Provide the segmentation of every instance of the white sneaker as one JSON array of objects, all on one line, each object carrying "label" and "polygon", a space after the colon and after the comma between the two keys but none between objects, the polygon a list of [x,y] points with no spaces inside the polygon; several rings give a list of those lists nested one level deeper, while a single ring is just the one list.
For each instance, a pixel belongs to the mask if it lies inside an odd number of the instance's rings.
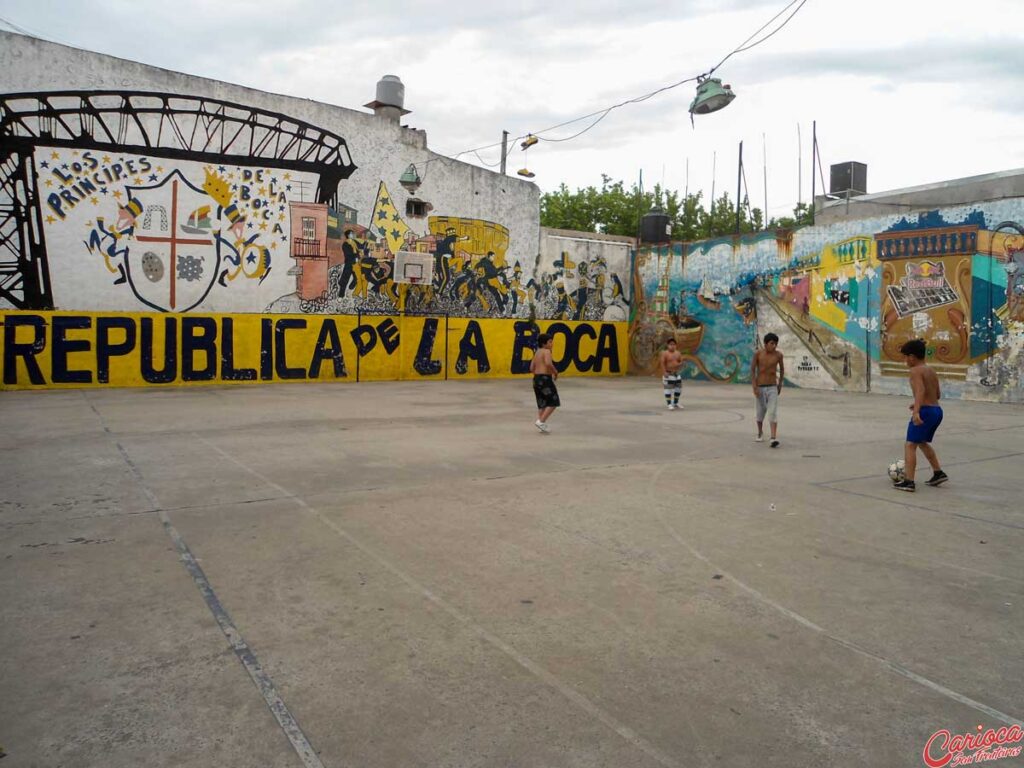
[{"label": "white sneaker", "polygon": [[756,442],[764,442],[764,437],[761,435],[759,435],[754,438],[755,443]]},{"label": "white sneaker", "polygon": [[684,409],[684,406],[681,404],[676,404],[672,407],[674,407],[674,409]]},{"label": "white sneaker", "polygon": [[545,433],[549,433],[549,428],[547,424],[538,420],[535,421],[535,425],[540,432]]},{"label": "white sneaker", "polygon": [[666,404],[666,407],[668,410],[672,410],[673,408],[672,404],[668,403],[670,404]]}]

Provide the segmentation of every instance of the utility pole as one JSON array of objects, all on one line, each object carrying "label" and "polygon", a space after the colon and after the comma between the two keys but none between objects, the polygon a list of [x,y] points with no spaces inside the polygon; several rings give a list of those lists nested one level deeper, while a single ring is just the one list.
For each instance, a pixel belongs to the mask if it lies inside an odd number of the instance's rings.
[{"label": "utility pole", "polygon": [[502,135],[500,172],[502,176],[506,175],[507,149],[507,145],[509,133],[507,130],[503,130]]},{"label": "utility pole", "polygon": [[743,143],[742,140],[739,144],[738,176],[737,181],[736,212],[735,225],[735,233],[740,235],[741,225],[741,200],[742,186],[743,164]]},{"label": "utility pole", "polygon": [[817,150],[816,127],[816,119],[812,124],[812,183],[811,206],[811,224],[815,224],[816,202],[816,158]]}]

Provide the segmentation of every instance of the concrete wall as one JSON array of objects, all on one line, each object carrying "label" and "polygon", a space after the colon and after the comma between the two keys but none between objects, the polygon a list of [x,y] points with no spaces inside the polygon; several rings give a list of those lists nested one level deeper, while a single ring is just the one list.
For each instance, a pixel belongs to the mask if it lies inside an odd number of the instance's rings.
[{"label": "concrete wall", "polygon": [[[2,388],[466,377],[525,375],[538,331],[553,333],[558,367],[568,375],[623,374],[625,366],[628,247],[560,241],[569,262],[541,247],[537,186],[431,153],[424,132],[401,126],[397,119],[203,79],[8,33],[0,35],[0,284]],[[433,276],[419,285],[400,285],[395,271],[406,257]],[[418,186],[399,182],[409,171],[420,177]]]},{"label": "concrete wall", "polygon": [[[70,117],[77,140],[49,145],[42,136],[14,147],[10,130],[0,137],[0,151],[32,153],[32,179],[41,212],[43,251],[36,263],[51,283],[52,306],[63,309],[314,313],[393,312],[398,299],[391,278],[391,259],[396,249],[417,250],[438,255],[434,290],[420,289],[408,298],[418,311],[487,317],[527,316],[521,302],[512,310],[513,270],[518,264],[523,284],[543,276],[532,273],[539,247],[539,193],[535,185],[440,156],[428,150],[425,134],[372,114],[208,80],[7,33],[0,33],[0,97],[12,106],[11,93],[47,94],[57,91],[178,94],[188,98],[172,104],[158,141],[159,117],[142,115],[152,146],[138,152],[140,142],[104,134],[102,122]],[[216,159],[202,155],[196,135],[174,136],[173,120],[192,130],[186,112],[206,98],[259,110],[287,126],[297,121],[343,138],[356,169],[319,200],[316,170],[289,169],[267,157],[253,157],[246,146],[235,146]],[[208,216],[187,239],[209,241],[185,244],[172,270],[169,244],[140,238],[166,236],[173,201],[180,221],[207,207]],[[294,231],[293,203],[320,205],[320,226],[311,238]],[[352,227],[360,264],[341,288],[343,230]],[[398,180],[414,164],[423,182],[413,195]],[[47,302],[29,301],[20,305],[0,296],[0,307],[44,308]],[[427,215],[409,215],[406,202],[414,195]],[[125,109],[130,135],[135,134],[134,114]],[[140,251],[152,253],[144,272]],[[325,228],[329,206],[334,227]],[[132,199],[140,210],[126,209]],[[365,84],[369,98],[375,83]],[[104,103],[118,104],[115,94]]]},{"label": "concrete wall", "polygon": [[789,383],[804,387],[894,393],[908,393],[906,369],[898,348],[908,339],[926,339],[929,363],[941,375],[945,397],[1024,403],[1024,197],[933,210],[909,216],[896,213],[799,229],[669,246],[639,252],[634,277],[637,310],[630,332],[631,372],[653,371],[663,342],[674,334],[689,363],[688,375],[722,381],[749,381],[750,360],[759,338],[770,331],[780,336]]}]

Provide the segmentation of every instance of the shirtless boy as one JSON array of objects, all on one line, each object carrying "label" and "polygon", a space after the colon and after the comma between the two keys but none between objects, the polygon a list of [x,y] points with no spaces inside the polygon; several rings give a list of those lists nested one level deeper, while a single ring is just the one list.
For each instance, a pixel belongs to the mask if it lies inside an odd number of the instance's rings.
[{"label": "shirtless boy", "polygon": [[764,348],[756,351],[753,357],[751,368],[751,378],[753,393],[756,399],[756,420],[758,432],[755,442],[763,442],[763,423],[767,415],[770,424],[771,448],[779,447],[777,436],[777,407],[778,397],[781,393],[784,377],[784,367],[783,354],[777,350],[778,336],[772,333],[764,335]]},{"label": "shirtless boy", "polygon": [[677,344],[675,338],[670,338],[667,343],[666,349],[661,352],[660,359],[660,371],[662,376],[663,390],[667,408],[671,410],[684,408],[679,403],[682,383],[681,372],[683,361],[681,353],[677,349]]},{"label": "shirtless boy", "polygon": [[907,341],[899,351],[904,355],[909,374],[914,401],[910,408],[913,417],[908,425],[904,449],[905,479],[894,484],[895,489],[910,492],[916,491],[915,476],[918,448],[923,453],[933,469],[933,475],[925,484],[936,487],[947,481],[948,477],[941,469],[937,455],[931,446],[931,442],[943,417],[943,412],[938,403],[941,397],[941,389],[937,375],[924,361],[926,354],[926,344],[922,339]]},{"label": "shirtless boy", "polygon": [[547,424],[548,420],[560,403],[559,397],[555,383],[558,373],[553,363],[551,351],[553,344],[553,338],[548,334],[539,334],[538,339],[538,347],[530,365],[530,370],[533,375],[533,386],[538,408],[538,417],[534,424],[540,432],[547,434],[550,430]]}]

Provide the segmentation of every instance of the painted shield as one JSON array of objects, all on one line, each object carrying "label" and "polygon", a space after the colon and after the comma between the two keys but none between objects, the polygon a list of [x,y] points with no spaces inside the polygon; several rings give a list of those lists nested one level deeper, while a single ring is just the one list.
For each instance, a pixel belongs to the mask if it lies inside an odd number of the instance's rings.
[{"label": "painted shield", "polygon": [[145,187],[127,187],[135,206],[134,234],[124,259],[127,280],[137,298],[145,304],[159,311],[183,312],[193,309],[205,299],[219,274],[221,258],[217,236],[219,229],[218,222],[210,220],[211,200],[204,190],[192,184],[176,169],[156,185]]}]

